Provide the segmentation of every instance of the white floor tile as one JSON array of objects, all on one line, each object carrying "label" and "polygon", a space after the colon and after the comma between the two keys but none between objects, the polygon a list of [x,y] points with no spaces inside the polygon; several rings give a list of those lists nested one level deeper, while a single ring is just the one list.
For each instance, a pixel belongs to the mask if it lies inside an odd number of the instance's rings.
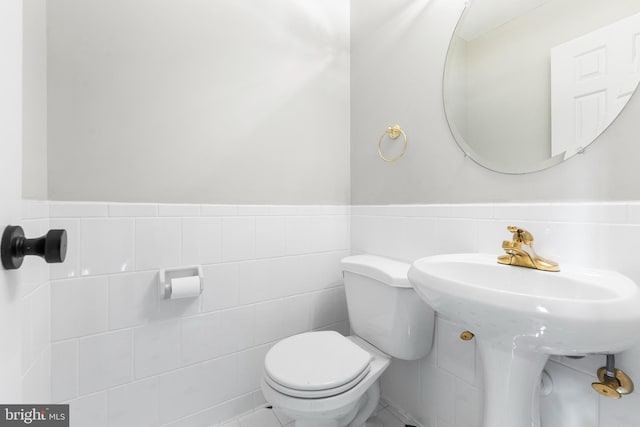
[{"label": "white floor tile", "polygon": [[[229,421],[219,427],[292,427],[296,424],[294,420],[281,414],[277,417],[275,411],[267,408],[263,408],[241,417],[237,420]],[[372,425],[383,427],[404,427],[409,422],[402,419],[388,409],[383,409],[379,406],[376,416],[370,420],[377,423]]]},{"label": "white floor tile", "polygon": [[241,417],[238,421],[241,427],[281,427],[281,425],[277,418],[271,409],[262,408],[250,414]]},{"label": "white floor tile", "polygon": [[286,426],[290,424],[294,424],[295,420],[279,411],[276,409],[272,410],[280,422],[282,426]]},{"label": "white floor tile", "polygon": [[377,413],[376,417],[371,421],[376,421],[382,425],[382,427],[403,427],[406,425],[402,421],[389,411],[390,410],[385,409]]},{"label": "white floor tile", "polygon": [[376,418],[382,422],[382,427],[404,427],[407,425],[422,427],[420,426],[422,425],[398,413],[397,410],[390,405],[388,405],[385,409],[381,411],[376,413]]}]

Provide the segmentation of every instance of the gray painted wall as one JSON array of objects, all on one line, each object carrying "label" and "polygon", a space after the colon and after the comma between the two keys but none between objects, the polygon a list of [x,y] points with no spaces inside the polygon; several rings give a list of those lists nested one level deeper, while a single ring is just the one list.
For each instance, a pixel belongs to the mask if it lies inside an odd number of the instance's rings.
[{"label": "gray painted wall", "polygon": [[48,197],[54,200],[90,200],[140,202],[162,202],[340,204],[349,202],[349,3],[341,0],[226,0],[220,1],[198,0],[57,0],[48,4],[48,167]]},{"label": "gray painted wall", "polygon": [[[635,171],[640,152],[635,136],[639,128],[640,101],[636,96],[612,127],[584,154],[551,169],[528,175],[503,175],[486,170],[464,156],[449,133],[442,107],[442,69],[449,40],[464,0],[411,0],[374,2],[351,0],[351,65],[349,69],[348,5],[336,0],[325,2],[279,0],[278,7],[263,7],[259,1],[222,2],[190,1],[174,8],[170,1],[105,2],[100,0],[61,0],[49,3],[49,109],[48,198],[62,200],[87,200],[232,203],[349,203],[349,161],[351,169],[351,200],[352,204],[584,200],[634,200],[640,197]],[[398,121],[410,137],[407,157],[392,165],[377,158],[377,142],[386,127]],[[29,175],[25,167],[24,194],[28,197],[41,197],[48,176]],[[25,162],[47,166],[42,160],[47,145],[29,151],[25,131]],[[348,140],[351,125],[351,155]]]},{"label": "gray painted wall", "polygon": [[[637,172],[640,149],[637,139],[640,129],[640,98],[635,95],[619,118],[585,153],[550,169],[528,175],[508,175],[496,173],[483,168],[464,156],[450,134],[442,108],[442,72],[449,40],[465,0],[414,0],[374,2],[352,0],[351,99],[351,179],[353,204],[418,203],[440,203],[605,200],[635,200],[640,198],[640,185]],[[384,129],[396,121],[404,128],[409,140],[409,147],[405,158],[395,163],[385,163],[377,156],[377,142]]]},{"label": "gray painted wall", "polygon": [[23,118],[22,127],[23,131],[22,182],[22,194],[24,198],[43,200],[47,199],[47,105],[46,101],[47,83],[46,50],[46,0],[22,0],[22,20],[23,48],[22,52],[23,70],[23,101],[22,110]]}]

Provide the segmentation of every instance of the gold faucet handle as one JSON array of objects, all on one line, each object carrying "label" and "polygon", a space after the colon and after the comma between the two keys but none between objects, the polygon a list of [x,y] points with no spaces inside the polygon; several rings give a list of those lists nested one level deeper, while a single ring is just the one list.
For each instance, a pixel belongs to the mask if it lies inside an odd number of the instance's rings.
[{"label": "gold faucet handle", "polygon": [[513,234],[513,241],[518,242],[524,243],[526,245],[531,246],[534,239],[532,234],[528,231],[520,228],[516,226],[508,226],[508,230]]},{"label": "gold faucet handle", "polygon": [[504,240],[502,244],[502,248],[505,250],[514,249],[521,249],[522,243],[517,241],[511,240]]}]

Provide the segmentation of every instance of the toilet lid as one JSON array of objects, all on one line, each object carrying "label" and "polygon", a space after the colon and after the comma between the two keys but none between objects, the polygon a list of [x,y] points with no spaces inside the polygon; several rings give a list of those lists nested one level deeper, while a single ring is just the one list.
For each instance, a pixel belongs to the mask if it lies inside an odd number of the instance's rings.
[{"label": "toilet lid", "polygon": [[287,338],[274,345],[265,356],[265,372],[270,379],[287,388],[296,390],[309,391],[336,389],[357,379],[361,379],[363,373],[368,370],[372,355],[337,332],[331,331],[320,331],[300,334]]}]

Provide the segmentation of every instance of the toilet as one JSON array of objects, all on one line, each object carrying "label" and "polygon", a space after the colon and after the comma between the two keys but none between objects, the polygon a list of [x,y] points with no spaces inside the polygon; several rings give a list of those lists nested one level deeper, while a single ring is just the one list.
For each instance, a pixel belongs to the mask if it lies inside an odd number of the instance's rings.
[{"label": "toilet", "polygon": [[295,427],[372,427],[380,425],[369,419],[378,405],[380,397],[379,378],[393,359],[416,360],[428,355],[432,346],[435,317],[433,310],[417,296],[407,278],[409,264],[377,256],[363,254],[344,258],[341,262],[352,335],[347,337],[333,331],[306,332],[283,339],[274,345],[266,354],[261,387],[266,400],[275,408],[295,420]]}]

